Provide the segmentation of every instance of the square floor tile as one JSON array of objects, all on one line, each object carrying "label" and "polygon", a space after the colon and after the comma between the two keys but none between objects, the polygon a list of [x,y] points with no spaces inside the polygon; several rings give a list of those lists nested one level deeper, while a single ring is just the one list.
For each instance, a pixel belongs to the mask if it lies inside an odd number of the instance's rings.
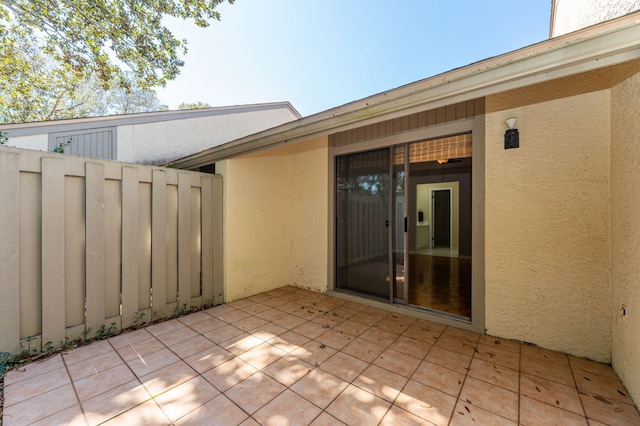
[{"label": "square floor tile", "polygon": [[219,425],[238,425],[248,417],[246,413],[242,410],[224,395],[218,395],[218,396],[179,419],[174,423],[179,426],[185,425],[194,426],[210,426],[213,418]]},{"label": "square floor tile", "polygon": [[640,425],[640,415],[634,406],[626,404],[616,400],[603,397],[603,396],[581,391],[580,395],[587,417],[605,424],[624,425]]},{"label": "square floor tile", "polygon": [[82,402],[82,406],[89,424],[93,426],[104,422],[146,401],[151,399],[151,396],[146,390],[136,379],[128,383],[96,396],[86,401]]},{"label": "square floor tile", "polygon": [[246,412],[252,414],[258,410],[286,389],[286,387],[279,383],[274,379],[261,372],[257,372],[225,392],[225,395]]},{"label": "square floor tile", "polygon": [[26,425],[51,416],[71,407],[75,406],[78,402],[71,383],[63,386],[35,396],[29,399],[4,407],[3,412],[3,420],[9,425]]},{"label": "square floor tile", "polygon": [[330,403],[348,386],[348,383],[337,377],[320,369],[315,369],[297,381],[290,389],[294,391],[303,397],[321,408],[325,408]]},{"label": "square floor tile", "polygon": [[205,333],[203,336],[217,344],[222,344],[222,343],[240,335],[246,334],[241,330],[231,325],[225,325]]},{"label": "square floor tile", "polygon": [[406,377],[411,377],[420,363],[420,359],[390,349],[388,349],[378,356],[373,363],[378,366]]},{"label": "square floor tile", "polygon": [[454,410],[450,425],[455,426],[489,425],[494,426],[517,426],[517,422],[515,422],[488,411],[481,408],[465,402],[466,401],[459,400]]},{"label": "square floor tile", "polygon": [[343,379],[348,382],[350,382],[354,379],[367,368],[368,364],[365,362],[342,352],[338,352],[326,361],[320,365],[321,369]]},{"label": "square floor tile", "polygon": [[309,426],[346,426],[345,424],[329,414],[323,411]]},{"label": "square floor tile", "polygon": [[522,344],[521,347],[521,355],[539,359],[557,364],[568,368],[569,364],[567,355],[530,345]]},{"label": "square floor tile", "polygon": [[287,353],[269,343],[264,342],[259,345],[239,355],[240,358],[254,367],[258,369],[262,369],[286,355]]},{"label": "square floor tile", "polygon": [[390,402],[393,402],[404,386],[407,382],[408,378],[376,366],[372,364],[358,376],[352,383],[356,386]]},{"label": "square floor tile", "polygon": [[233,358],[209,370],[202,374],[203,377],[221,391],[225,391],[258,371],[257,369],[238,358]]},{"label": "square floor tile", "polygon": [[74,386],[80,401],[84,401],[98,395],[108,391],[119,386],[133,381],[136,377],[126,365],[122,364],[110,369],[102,371],[74,382]]},{"label": "square floor tile", "polygon": [[520,343],[518,342],[487,335],[480,335],[479,343],[496,348],[509,351],[511,352],[520,353]]},{"label": "square floor tile", "polygon": [[509,351],[501,349],[481,343],[480,342],[475,352],[474,358],[513,369],[518,370],[520,369],[520,357],[519,353]]},{"label": "square floor tile", "polygon": [[121,425],[134,426],[159,425],[169,425],[171,422],[160,408],[155,401],[151,400],[137,406],[119,415],[104,423],[104,426],[117,426]]},{"label": "square floor tile", "polygon": [[521,371],[524,373],[548,379],[567,386],[574,387],[575,384],[572,372],[568,365],[561,365],[556,362],[550,361],[537,357],[532,357],[525,355],[523,350],[523,354],[521,357]]},{"label": "square floor tile", "polygon": [[469,371],[469,376],[514,392],[518,392],[519,388],[519,374],[517,370],[515,370],[477,359],[474,359],[471,364]]},{"label": "square floor tile", "polygon": [[292,331],[287,331],[267,341],[278,348],[288,353],[292,352],[301,347],[310,341],[309,338],[298,334]]},{"label": "square floor tile", "polygon": [[474,355],[477,343],[469,340],[463,339],[450,335],[445,334],[443,333],[438,339],[434,346],[435,347],[448,350],[470,356]]},{"label": "square floor tile", "polygon": [[463,374],[467,374],[472,358],[472,357],[456,352],[436,347],[433,347],[429,352],[425,358],[426,361],[448,368]]},{"label": "square floor tile", "polygon": [[452,396],[457,397],[462,386],[465,376],[462,374],[438,365],[426,361],[421,363],[411,378],[411,379],[444,392]]},{"label": "square floor tile", "polygon": [[355,337],[344,332],[332,329],[328,329],[327,331],[315,338],[315,340],[321,343],[331,347],[335,349],[339,350],[355,339]]},{"label": "square floor tile", "polygon": [[[81,410],[79,405],[75,405],[43,419],[33,423],[29,426],[49,426],[53,425],[76,426],[87,426],[87,421]],[[11,423],[5,418],[5,422],[8,426]]]},{"label": "square floor tile", "polygon": [[579,391],[584,392],[588,392],[594,394],[603,396],[609,399],[613,399],[628,404],[633,404],[633,402],[622,384],[619,380],[597,375],[582,371],[575,370],[574,373],[574,377]]},{"label": "square floor tile", "polygon": [[137,377],[141,377],[161,368],[174,363],[180,359],[175,354],[168,349],[164,349],[159,351],[127,361],[127,363]]},{"label": "square floor tile", "polygon": [[530,398],[523,396],[520,399],[520,423],[527,426],[545,426],[553,424],[556,425],[582,425],[587,426],[587,421],[585,417],[576,414]]},{"label": "square floor tile", "polygon": [[286,355],[268,366],[262,370],[266,374],[275,379],[282,384],[286,386],[290,386],[302,377],[311,372],[314,366],[292,355]]},{"label": "square floor tile", "polygon": [[357,338],[351,342],[343,348],[342,347],[342,352],[350,355],[369,363],[373,362],[377,357],[385,351],[385,347],[368,341],[360,338]]},{"label": "square floor tile", "polygon": [[307,425],[319,415],[321,411],[319,408],[295,393],[289,390],[285,390],[284,392],[277,396],[256,412],[253,416],[261,425],[268,426],[293,425]]},{"label": "square floor tile", "polygon": [[116,350],[120,356],[126,361],[128,361],[139,358],[166,348],[164,344],[154,337],[149,334],[150,338],[143,340],[132,341],[118,347]]},{"label": "square floor tile", "polygon": [[382,346],[387,347],[397,339],[398,334],[380,329],[375,327],[371,327],[359,337]]},{"label": "square floor tile", "polygon": [[447,425],[452,414],[456,402],[455,398],[435,389],[412,380],[411,379],[399,395],[394,404],[407,411],[417,416],[437,425]]},{"label": "square floor tile", "polygon": [[184,359],[185,362],[199,373],[201,374],[235,357],[229,352],[217,345],[213,345],[213,346]]},{"label": "square floor tile", "polygon": [[145,387],[151,396],[155,397],[160,394],[189,380],[196,376],[198,374],[182,360],[154,371],[147,375],[140,377],[140,381]]},{"label": "square floor tile", "polygon": [[291,352],[291,354],[307,362],[316,367],[323,363],[337,352],[336,350],[313,340],[311,340],[299,348]]},{"label": "square floor tile", "polygon": [[19,368],[8,371],[4,379],[4,384],[5,388],[15,383],[23,382],[57,369],[65,368],[61,355],[55,355],[55,356],[42,361],[36,362],[19,367]]},{"label": "square floor tile", "polygon": [[190,328],[200,334],[205,335],[225,327],[228,327],[229,325],[220,319],[211,317],[212,316],[207,315],[208,318],[202,321],[190,325]]},{"label": "square floor tile", "polygon": [[401,335],[388,347],[394,350],[414,357],[419,359],[423,359],[433,346],[431,343],[421,341],[408,337]]},{"label": "square floor tile", "polygon": [[195,377],[179,385],[156,397],[155,400],[169,418],[174,421],[196,409],[208,402],[221,393],[216,388],[201,377]]},{"label": "square floor tile", "polygon": [[520,385],[520,394],[531,398],[575,413],[584,416],[584,411],[579,397],[578,392],[575,388],[567,386],[548,380],[535,376],[525,374],[521,374]]},{"label": "square floor tile", "polygon": [[612,367],[608,364],[604,364],[593,361],[586,359],[570,356],[568,356],[571,368],[575,371],[577,370],[609,378],[614,380],[618,378],[615,372]]},{"label": "square floor tile", "polygon": [[186,358],[190,356],[215,346],[215,344],[210,340],[201,335],[196,335],[196,336],[184,341],[175,344],[169,347],[169,349],[181,358]]},{"label": "square floor tile", "polygon": [[107,340],[103,340],[95,342],[88,345],[79,347],[67,352],[63,352],[62,356],[66,365],[69,366],[73,364],[94,358],[101,355],[114,352],[113,347],[109,344]]},{"label": "square floor tile", "polygon": [[109,352],[105,352],[101,354],[91,358],[76,362],[67,366],[71,379],[75,381],[98,373],[124,363],[122,359],[112,348]]},{"label": "square floor tile", "polygon": [[22,381],[14,383],[7,388],[4,395],[4,405],[9,406],[29,399],[39,395],[72,383],[66,369],[61,369],[56,369]]},{"label": "square floor tile", "polygon": [[467,377],[464,383],[459,399],[467,403],[515,422],[518,421],[519,398],[517,393],[505,389],[480,380],[475,379],[472,377]]},{"label": "square floor tile", "polygon": [[353,385],[349,385],[326,409],[326,412],[330,414],[346,424],[351,426],[366,425],[374,425],[378,423],[387,412],[391,404],[387,401],[372,394]]}]

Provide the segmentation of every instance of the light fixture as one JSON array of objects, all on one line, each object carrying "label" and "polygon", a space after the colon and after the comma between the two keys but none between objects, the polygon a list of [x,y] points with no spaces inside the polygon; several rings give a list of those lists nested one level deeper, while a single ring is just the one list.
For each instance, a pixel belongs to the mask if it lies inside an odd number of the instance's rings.
[{"label": "light fixture", "polygon": [[510,117],[505,122],[508,128],[505,133],[504,140],[504,149],[519,148],[519,133],[515,126],[517,121],[517,117]]},{"label": "light fixture", "polygon": [[448,161],[448,159],[437,159],[436,161],[440,164],[446,164]]}]

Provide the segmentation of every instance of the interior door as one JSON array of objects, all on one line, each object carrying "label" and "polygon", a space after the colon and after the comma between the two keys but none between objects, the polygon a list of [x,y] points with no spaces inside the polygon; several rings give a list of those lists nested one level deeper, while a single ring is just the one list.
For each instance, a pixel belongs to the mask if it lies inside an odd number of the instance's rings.
[{"label": "interior door", "polygon": [[390,295],[390,259],[389,238],[390,216],[390,149],[382,149],[373,151],[336,157],[336,287],[339,288],[388,299]]},{"label": "interior door", "polygon": [[433,211],[432,216],[432,228],[433,232],[432,243],[433,248],[451,248],[451,190],[447,189],[440,190],[432,190],[432,206]]}]

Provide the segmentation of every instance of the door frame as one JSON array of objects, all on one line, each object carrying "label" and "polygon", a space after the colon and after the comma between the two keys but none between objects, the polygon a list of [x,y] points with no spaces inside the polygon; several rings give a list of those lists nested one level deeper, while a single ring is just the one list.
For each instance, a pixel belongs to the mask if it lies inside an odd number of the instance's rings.
[{"label": "door frame", "polygon": [[[328,143],[327,167],[328,236],[327,241],[327,294],[334,297],[366,304],[370,306],[472,331],[480,333],[485,333],[485,269],[484,260],[485,256],[484,233],[485,219],[484,215],[485,193],[485,116],[482,110],[475,117],[404,132],[388,136],[380,137],[335,147]],[[473,135],[472,154],[473,161],[472,175],[472,318],[467,321],[432,313],[406,305],[382,302],[335,290],[335,235],[336,230],[335,193],[335,156],[406,144],[470,131]],[[363,124],[355,124],[335,130],[340,131],[358,128]],[[380,123],[389,117],[381,117]]]}]

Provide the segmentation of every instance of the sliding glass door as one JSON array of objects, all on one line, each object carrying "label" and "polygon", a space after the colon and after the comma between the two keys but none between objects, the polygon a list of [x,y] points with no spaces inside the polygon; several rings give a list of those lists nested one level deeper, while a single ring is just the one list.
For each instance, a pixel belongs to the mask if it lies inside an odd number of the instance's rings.
[{"label": "sliding glass door", "polygon": [[337,288],[387,299],[390,297],[390,269],[389,265],[390,255],[389,246],[390,206],[390,149],[382,149],[373,151],[342,156],[336,159],[336,284]]}]

